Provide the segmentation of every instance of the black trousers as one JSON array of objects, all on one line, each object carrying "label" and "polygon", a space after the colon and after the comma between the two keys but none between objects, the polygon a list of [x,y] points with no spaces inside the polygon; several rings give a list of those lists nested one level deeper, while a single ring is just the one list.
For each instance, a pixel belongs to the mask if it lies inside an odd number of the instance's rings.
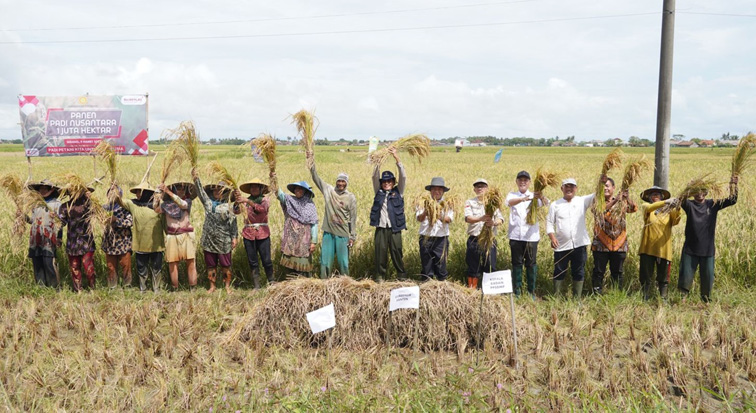
[{"label": "black trousers", "polygon": [[481,251],[478,245],[478,236],[469,236],[467,241],[466,258],[466,262],[468,270],[467,275],[469,277],[482,278],[483,271],[489,273],[496,271],[496,263],[497,253],[496,244],[488,251],[487,255],[485,251]]},{"label": "black trousers", "polygon": [[583,281],[585,276],[585,264],[587,260],[587,250],[586,245],[569,250],[561,251],[554,251],[554,280],[563,280],[566,278],[568,267],[569,267],[573,281]]},{"label": "black trousers", "polygon": [[273,282],[273,265],[271,255],[270,237],[260,240],[252,240],[244,239],[244,244],[248,262],[253,275],[258,269],[258,255],[265,272],[268,282]]},{"label": "black trousers", "polygon": [[610,274],[612,281],[616,284],[621,283],[623,278],[623,266],[627,253],[617,251],[613,252],[597,251],[593,251],[594,265],[592,275],[592,286],[594,289],[599,288],[603,288],[603,282],[607,264],[610,266]]},{"label": "black trousers", "polygon": [[419,236],[419,249],[422,266],[422,276],[424,280],[435,278],[441,281],[445,281],[448,275],[447,268],[447,261],[449,244],[448,237],[429,237]]},{"label": "black trousers", "polygon": [[390,228],[380,228],[376,227],[374,236],[375,258],[375,275],[376,280],[381,280],[386,277],[388,270],[388,262],[389,254],[397,273],[397,278],[401,280],[406,278],[406,273],[403,260],[402,235],[401,231],[395,232]]},{"label": "black trousers", "polygon": [[161,272],[163,263],[163,252],[154,252],[150,253],[136,253],[136,269],[139,280],[140,288],[141,291],[146,291],[146,283],[149,275],[151,276],[153,291],[157,293],[160,289],[162,282],[162,276]]},{"label": "black trousers", "polygon": [[511,253],[512,267],[519,267],[523,265],[527,268],[533,267],[536,263],[538,242],[531,242],[516,240],[510,240],[509,242]]},{"label": "black trousers", "polygon": [[31,258],[33,266],[34,275],[36,283],[42,286],[57,288],[58,286],[58,278],[54,263],[54,257],[50,256],[35,256]]}]

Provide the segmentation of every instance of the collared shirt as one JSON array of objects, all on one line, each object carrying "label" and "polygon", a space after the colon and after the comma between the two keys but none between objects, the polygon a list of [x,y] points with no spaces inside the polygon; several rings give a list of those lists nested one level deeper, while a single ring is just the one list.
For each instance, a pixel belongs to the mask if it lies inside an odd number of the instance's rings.
[{"label": "collared shirt", "polygon": [[242,234],[243,238],[253,241],[267,239],[270,235],[270,230],[268,224],[268,217],[270,201],[269,201],[268,197],[264,197],[260,203],[247,204],[247,215],[245,219],[245,224]]},{"label": "collared shirt", "polygon": [[548,213],[546,225],[547,229],[547,234],[554,234],[559,244],[555,251],[565,251],[588,245],[592,242],[586,229],[586,212],[590,207],[595,196],[594,194],[584,196],[574,196],[570,202],[562,198],[551,203]]},{"label": "collared shirt", "polygon": [[[538,221],[532,225],[527,223],[527,217],[532,200],[520,202],[510,208],[508,234],[508,238],[512,240],[532,242],[538,242],[540,238]],[[518,191],[513,191],[508,194],[505,201],[508,206],[510,200],[521,198],[525,196],[533,197],[533,193],[529,191],[522,193]],[[543,206],[542,200],[538,200],[538,207]]]},{"label": "collared shirt", "polygon": [[[628,244],[626,226],[626,213],[634,213],[638,210],[636,203],[628,203],[626,210],[617,215],[613,214],[607,207],[602,216],[594,212],[595,221],[594,228],[594,238],[591,247],[592,251],[607,252],[628,252]],[[614,201],[614,198],[609,202]]]},{"label": "collared shirt", "polygon": [[671,210],[667,213],[663,213],[659,210],[666,205],[664,201],[660,201],[652,204],[645,202],[641,204],[640,210],[644,220],[639,250],[639,254],[643,254],[664,259],[668,261],[672,261],[672,227],[680,222],[681,215],[680,210],[676,208]]},{"label": "collared shirt", "polygon": [[[378,226],[380,228],[390,228],[391,225],[388,213],[388,193],[387,191],[380,212],[380,218]],[[404,189],[406,181],[406,172],[403,165],[400,161],[398,164],[397,162],[398,172],[397,189],[400,195],[403,196]],[[380,166],[376,166],[372,177],[374,192],[382,191],[380,180]]]},{"label": "collared shirt", "polygon": [[[464,213],[465,218],[469,217],[478,218],[485,215],[485,205],[479,201],[477,197],[473,197],[465,202]],[[481,221],[474,223],[468,223],[467,235],[478,237],[485,223]],[[493,220],[497,220],[498,219],[503,221],[503,216],[498,208],[494,213]],[[493,233],[497,234],[497,227],[493,226]]]},{"label": "collared shirt", "polygon": [[323,232],[352,240],[356,240],[356,224],[357,208],[356,197],[346,189],[339,193],[334,186],[323,182],[317,173],[314,163],[310,171],[314,182],[324,196],[324,203],[325,211],[323,221]]},{"label": "collared shirt", "polygon": [[[420,223],[419,231],[419,235],[431,237],[444,237],[449,236],[449,223],[444,223],[441,219],[437,219],[435,223],[431,226],[427,217]],[[447,210],[443,217],[449,217],[452,221],[454,217],[454,210]],[[416,210],[416,217],[418,217],[425,212],[424,208],[418,207]]]}]

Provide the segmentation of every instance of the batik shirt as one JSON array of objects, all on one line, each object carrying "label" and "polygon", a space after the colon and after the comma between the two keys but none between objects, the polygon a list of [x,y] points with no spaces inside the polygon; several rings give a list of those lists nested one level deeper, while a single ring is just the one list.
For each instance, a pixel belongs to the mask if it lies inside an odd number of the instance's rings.
[{"label": "batik shirt", "polygon": [[232,252],[232,241],[238,237],[238,231],[236,213],[239,212],[238,208],[231,203],[227,202],[214,203],[203,188],[200,180],[198,177],[195,182],[201,203],[205,210],[205,219],[201,236],[200,244],[205,252],[220,254],[226,254]]},{"label": "batik shirt", "polygon": [[95,246],[94,238],[89,219],[89,209],[88,201],[74,203],[68,202],[61,206],[58,214],[64,226],[68,226],[66,237],[66,253],[70,256],[82,256],[90,252],[95,252]]},{"label": "batik shirt", "polygon": [[57,198],[49,198],[45,200],[47,206],[37,206],[32,210],[31,217],[27,217],[27,223],[31,224],[29,246],[29,257],[38,257],[42,256],[51,257],[55,257],[55,250],[60,244],[60,227],[55,218],[56,218],[61,204]]},{"label": "batik shirt", "polygon": [[133,225],[133,216],[124,208],[118,206],[113,213],[114,221],[105,227],[101,248],[106,255],[122,255],[132,251],[132,233],[131,229]]}]

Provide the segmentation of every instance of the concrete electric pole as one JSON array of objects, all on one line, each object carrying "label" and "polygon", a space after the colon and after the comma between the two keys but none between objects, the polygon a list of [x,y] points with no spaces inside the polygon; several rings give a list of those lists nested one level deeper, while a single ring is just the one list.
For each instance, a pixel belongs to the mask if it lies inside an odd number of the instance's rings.
[{"label": "concrete electric pole", "polygon": [[675,0],[664,0],[663,11],[659,79],[656,134],[655,147],[655,162],[654,185],[668,189],[669,181],[669,152],[672,86],[673,64],[674,34],[675,8]]}]

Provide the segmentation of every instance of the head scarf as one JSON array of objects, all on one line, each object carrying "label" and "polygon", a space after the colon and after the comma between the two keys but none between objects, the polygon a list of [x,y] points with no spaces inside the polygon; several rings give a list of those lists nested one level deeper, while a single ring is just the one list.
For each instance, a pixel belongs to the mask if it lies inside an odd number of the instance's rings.
[{"label": "head scarf", "polygon": [[290,217],[303,224],[313,225],[318,223],[317,211],[314,202],[313,202],[309,193],[305,192],[301,199],[295,196],[286,194],[285,198],[286,204],[286,211]]}]

